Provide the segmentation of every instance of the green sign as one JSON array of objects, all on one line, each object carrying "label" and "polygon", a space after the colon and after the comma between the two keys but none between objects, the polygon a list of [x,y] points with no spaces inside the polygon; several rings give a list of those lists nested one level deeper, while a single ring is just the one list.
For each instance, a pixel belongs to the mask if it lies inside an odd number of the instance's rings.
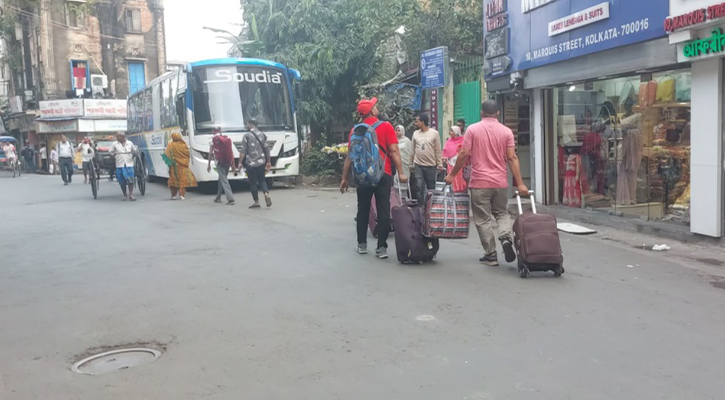
[{"label": "green sign", "polygon": [[711,32],[711,36],[708,38],[699,39],[686,43],[683,48],[683,53],[684,57],[689,58],[699,57],[704,55],[722,53],[725,49],[725,35],[722,28],[716,28]]}]

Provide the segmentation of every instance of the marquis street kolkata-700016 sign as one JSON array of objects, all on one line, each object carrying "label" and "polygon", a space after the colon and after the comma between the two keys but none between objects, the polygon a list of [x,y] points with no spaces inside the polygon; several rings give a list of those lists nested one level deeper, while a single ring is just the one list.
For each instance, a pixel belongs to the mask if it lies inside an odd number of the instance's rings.
[{"label": "marquis street kolkata-700016 sign", "polygon": [[669,0],[632,0],[624,1],[578,0],[533,1],[523,0],[508,0],[508,25],[510,32],[508,55],[512,61],[510,72],[526,70],[581,56],[666,36],[663,21],[667,18],[669,11]]}]

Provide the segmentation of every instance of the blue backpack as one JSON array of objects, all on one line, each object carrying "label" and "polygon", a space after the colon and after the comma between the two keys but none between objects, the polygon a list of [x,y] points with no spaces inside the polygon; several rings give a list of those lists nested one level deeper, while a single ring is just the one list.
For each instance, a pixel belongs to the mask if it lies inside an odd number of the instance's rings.
[{"label": "blue backpack", "polygon": [[375,129],[383,122],[379,121],[372,125],[362,123],[355,126],[350,140],[349,157],[351,161],[353,176],[354,181],[358,187],[374,187],[378,185],[385,173],[385,159],[380,155],[378,139]]}]

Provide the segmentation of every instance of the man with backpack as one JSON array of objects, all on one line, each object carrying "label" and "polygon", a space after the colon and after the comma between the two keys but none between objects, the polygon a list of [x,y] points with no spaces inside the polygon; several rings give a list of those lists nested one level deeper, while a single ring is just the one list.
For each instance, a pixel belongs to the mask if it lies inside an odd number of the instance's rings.
[{"label": "man with backpack", "polygon": [[397,136],[393,127],[389,122],[383,122],[378,119],[379,112],[376,106],[377,98],[362,100],[357,104],[357,111],[362,119],[362,123],[355,126],[350,133],[348,149],[349,153],[344,165],[340,189],[343,194],[348,190],[349,185],[348,178],[351,172],[357,187],[358,208],[356,221],[357,225],[357,253],[362,254],[367,254],[367,233],[371,203],[375,195],[378,218],[378,242],[376,250],[376,257],[380,259],[388,259],[387,246],[387,241],[390,231],[390,198],[393,179],[393,164],[397,171],[400,182],[405,183],[409,180],[403,172]]},{"label": "man with backpack", "polygon": [[265,198],[265,203],[268,208],[272,206],[272,201],[269,195],[269,190],[267,185],[265,176],[271,169],[271,160],[269,150],[267,146],[267,136],[258,129],[257,121],[252,119],[247,122],[249,132],[244,135],[240,151],[239,163],[238,170],[245,168],[250,185],[250,189],[254,202],[250,209],[261,209],[258,192],[261,190]]},{"label": "man with backpack", "polygon": [[234,157],[231,139],[227,136],[222,134],[221,128],[218,127],[213,129],[213,135],[210,145],[209,157],[207,171],[211,173],[211,163],[213,159],[216,163],[216,170],[218,174],[218,188],[217,195],[214,201],[216,203],[222,203],[221,196],[225,194],[228,205],[235,205],[235,199],[228,178],[228,174],[234,163]]}]

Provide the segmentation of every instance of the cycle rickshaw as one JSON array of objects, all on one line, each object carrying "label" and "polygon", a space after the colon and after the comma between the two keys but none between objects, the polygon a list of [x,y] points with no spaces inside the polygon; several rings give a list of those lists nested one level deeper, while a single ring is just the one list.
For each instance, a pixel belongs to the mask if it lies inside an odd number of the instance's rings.
[{"label": "cycle rickshaw", "polygon": [[[92,190],[93,198],[97,199],[100,186],[102,165],[108,165],[110,161],[114,163],[113,157],[109,155],[100,156],[96,150],[94,157],[90,160],[90,185]],[[138,154],[134,154],[134,183],[142,196],[145,196],[147,177],[145,163],[145,158]],[[109,181],[112,181],[114,170],[109,170]],[[126,193],[126,188],[122,187],[124,194]]]},{"label": "cycle rickshaw", "polygon": [[[13,137],[7,136],[0,136],[0,168],[6,168],[13,173],[13,178],[21,175],[20,159],[19,155],[19,151],[17,148],[17,139]],[[10,143],[14,145],[16,149],[16,160],[14,165],[11,165],[8,157],[4,153],[2,149],[5,143]]]}]

